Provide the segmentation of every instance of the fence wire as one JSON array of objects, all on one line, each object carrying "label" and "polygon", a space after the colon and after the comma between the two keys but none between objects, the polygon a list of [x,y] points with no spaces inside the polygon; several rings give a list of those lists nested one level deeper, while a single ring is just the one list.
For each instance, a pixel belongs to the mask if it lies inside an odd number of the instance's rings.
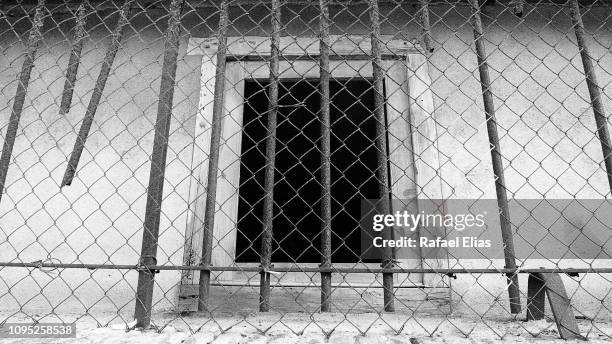
[{"label": "fence wire", "polygon": [[[469,337],[478,328],[488,328],[500,337],[519,333],[539,337],[556,328],[560,336],[612,337],[611,233],[609,201],[612,184],[612,155],[607,112],[612,106],[612,12],[607,1],[394,1],[364,1],[138,0],[114,1],[24,0],[0,4],[0,64],[3,147],[0,163],[0,308],[2,323],[24,318],[41,321],[91,318],[103,326],[118,322],[130,327],[182,326],[191,331],[227,331],[241,325],[264,333],[280,326],[297,334],[312,327],[326,334],[349,329],[365,334],[377,325],[397,333],[417,329],[431,336],[446,325]],[[478,204],[491,206],[484,238],[492,239],[494,248],[468,256],[449,247],[430,252],[385,247],[369,257],[364,254],[362,200],[383,199],[381,213],[404,210],[416,213],[430,205],[445,214],[452,199],[472,211]],[[415,238],[450,238],[451,229],[443,225],[406,234]],[[489,325],[497,319],[517,321],[511,332]],[[398,228],[382,232],[385,241],[407,233]],[[540,328],[524,318],[550,320]]]}]

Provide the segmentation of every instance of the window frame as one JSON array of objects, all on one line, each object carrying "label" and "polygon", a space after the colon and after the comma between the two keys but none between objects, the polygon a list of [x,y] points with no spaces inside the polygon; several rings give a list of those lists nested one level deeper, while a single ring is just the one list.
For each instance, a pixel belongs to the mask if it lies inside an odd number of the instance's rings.
[{"label": "window frame", "polygon": [[[383,35],[383,53],[397,58],[382,60],[385,77],[388,147],[391,181],[391,190],[394,198],[423,197],[433,199],[443,199],[443,185],[441,181],[433,100],[427,58],[419,48],[412,43]],[[244,86],[245,79],[265,79],[269,77],[269,67],[265,59],[269,55],[270,39],[265,37],[228,37],[228,56],[250,56],[252,59],[238,59],[227,62],[225,98],[219,167],[216,216],[215,220],[212,262],[213,266],[257,266],[257,263],[235,263],[236,228],[238,209],[238,186],[240,178],[241,132],[243,108]],[[201,251],[202,229],[206,183],[208,171],[208,149],[210,145],[210,136],[215,76],[217,40],[213,38],[192,38],[189,43],[188,55],[202,56],[200,102],[195,128],[192,170],[194,174],[189,199],[190,205],[186,235],[184,263],[188,265],[198,264]],[[371,52],[369,36],[331,36],[332,55],[363,55],[364,59],[330,60],[331,78],[372,78],[372,61],[366,57]],[[281,37],[281,48],[282,54],[314,56],[311,60],[286,61],[282,57],[279,66],[281,79],[319,78],[318,55],[318,38]],[[399,266],[407,268],[441,268],[449,266],[446,259],[423,259],[419,257],[399,261]],[[234,281],[241,285],[252,280],[252,273],[238,272],[215,272],[215,279],[230,283]],[[412,274],[410,283],[432,286],[439,286],[441,277],[436,274]],[[198,271],[187,271],[182,274],[181,284],[195,284],[198,279]],[[333,264],[339,267],[379,267],[377,263],[359,263]],[[399,283],[407,283],[406,276],[396,275]],[[297,263],[275,263],[275,266],[293,266]],[[414,177],[407,176],[408,169],[416,172]],[[317,264],[299,263],[304,267]],[[290,276],[289,280],[294,280],[298,276]],[[374,279],[371,275],[363,281]]]}]

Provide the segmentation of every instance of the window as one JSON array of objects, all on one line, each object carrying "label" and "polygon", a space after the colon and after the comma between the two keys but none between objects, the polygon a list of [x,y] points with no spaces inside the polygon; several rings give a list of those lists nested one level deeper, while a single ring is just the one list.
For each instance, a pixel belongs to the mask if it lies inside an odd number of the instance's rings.
[{"label": "window", "polygon": [[[226,85],[217,191],[212,262],[213,266],[258,266],[261,228],[261,185],[257,185],[263,179],[265,122],[262,116],[267,107],[265,89],[269,75],[267,60],[260,58],[269,53],[270,41],[265,37],[229,37],[228,42],[228,55],[249,57],[228,60],[226,68]],[[319,178],[320,155],[318,151],[319,127],[317,119],[319,67],[316,58],[288,61],[280,58],[280,93],[282,109],[279,114],[277,170],[275,203],[282,204],[287,217],[274,224],[274,239],[277,243],[273,257],[275,266],[315,267],[320,263],[318,234],[321,226],[317,216],[319,208],[316,202],[320,193]],[[390,188],[394,198],[426,197],[442,199],[436,131],[426,58],[410,43],[383,37],[386,58],[383,62]],[[375,175],[375,154],[365,147],[374,135],[360,137],[349,132],[373,130],[375,123],[367,119],[373,107],[370,84],[373,77],[368,36],[333,36],[331,40],[332,53],[343,56],[354,55],[349,59],[332,59],[329,66],[332,73],[331,94],[336,96],[331,109],[332,121],[341,121],[332,128],[332,165],[332,180],[339,187],[332,187],[332,198],[351,203],[355,198],[376,197]],[[197,264],[201,250],[212,115],[216,44],[215,38],[201,39],[192,38],[188,49],[192,55],[202,55],[200,110],[196,123],[193,165],[196,182],[192,183],[190,218],[186,234],[185,264]],[[337,222],[332,222],[333,265],[337,267],[379,266],[381,262],[369,263],[357,259],[359,243],[351,244],[353,224],[346,226],[338,225],[357,213],[346,206],[338,212],[337,204],[332,210]],[[318,40],[314,38],[281,37],[281,50],[284,54],[317,56]],[[239,271],[215,272],[215,279],[224,283],[248,284],[258,273]],[[436,285],[438,276],[395,274],[399,282]],[[398,262],[403,267],[442,267],[447,262],[439,259],[424,263],[420,256]],[[283,274],[283,281],[310,283],[315,277],[299,272]],[[344,277],[354,283],[371,283],[372,274],[350,274]],[[197,270],[183,273],[183,285],[197,284]],[[350,170],[348,160],[360,162],[362,171]],[[347,111],[356,98],[360,100],[359,111]],[[338,176],[338,169],[345,168],[342,178]],[[311,204],[305,210],[300,202]],[[420,182],[412,171],[417,171]],[[306,236],[310,240],[298,240]]]},{"label": "window", "polygon": [[[321,154],[320,150],[321,124],[319,117],[320,101],[317,79],[294,81],[281,81],[279,91],[279,104],[276,152],[276,184],[274,189],[273,252],[272,258],[274,262],[318,263],[321,259],[319,247],[321,227],[320,210],[321,186],[320,182]],[[332,185],[332,261],[340,263],[358,262],[360,258],[360,239],[359,224],[361,199],[380,197],[377,174],[376,120],[374,112],[374,93],[371,80],[363,79],[336,80],[330,82],[331,161]],[[259,262],[263,226],[264,170],[266,162],[265,147],[268,101],[266,92],[267,80],[247,80],[245,83],[241,167],[240,172],[236,262]]]}]

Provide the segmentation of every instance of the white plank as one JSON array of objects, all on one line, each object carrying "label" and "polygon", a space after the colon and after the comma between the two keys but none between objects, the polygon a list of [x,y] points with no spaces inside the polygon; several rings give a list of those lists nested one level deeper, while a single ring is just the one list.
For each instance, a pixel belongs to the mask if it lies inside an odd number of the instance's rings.
[{"label": "white plank", "polygon": [[[332,72],[332,78],[352,78],[357,77],[368,78],[372,78],[372,65],[370,61],[364,60],[362,61],[330,61],[330,69]],[[316,61],[301,61],[295,62],[279,61],[280,78],[293,79],[306,79],[311,78],[318,79],[320,75],[320,70]],[[269,78],[269,70],[265,63],[261,62],[244,62],[245,70],[245,75],[250,78],[259,79],[265,79]]]},{"label": "white plank", "polygon": [[[369,36],[365,35],[330,35],[330,44],[331,54],[340,55],[350,55],[371,54],[371,40]],[[258,36],[241,36],[237,37],[228,37],[228,55],[270,55],[270,38]],[[283,55],[315,55],[319,53],[319,37],[296,37],[286,36],[281,38],[280,43],[280,49]],[[416,44],[409,41],[393,39],[392,35],[382,35],[381,40],[382,54],[394,53],[396,54],[419,53],[421,48]],[[201,38],[193,37],[189,40],[187,52],[188,55],[199,55],[214,56],[218,48],[218,41],[216,37]]]},{"label": "white plank", "polygon": [[[217,205],[215,213],[215,219],[212,261],[213,266],[229,266],[234,265],[236,246],[238,211],[239,196],[238,189],[240,181],[241,144],[242,140],[244,84],[243,67],[240,63],[228,63],[226,68],[225,113],[222,119],[222,136],[219,159],[219,171],[217,189]],[[216,277],[221,280],[232,279],[233,272],[224,272]]]},{"label": "white plank", "polygon": [[[214,93],[216,60],[203,56],[201,70],[201,81],[199,105],[196,119],[194,135],[194,148],[192,162],[192,182],[190,186],[189,204],[183,261],[183,265],[194,265],[200,263],[203,234],[203,216],[205,208],[206,188],[208,173],[208,162],[212,122],[212,111],[214,100]],[[191,284],[199,280],[199,271],[183,271],[181,275],[181,284]]]},{"label": "white plank", "polygon": [[[440,174],[440,169],[437,127],[434,115],[434,107],[428,63],[426,56],[422,54],[408,54],[407,60],[410,112],[413,125],[413,143],[415,155],[415,163],[418,174],[418,198],[423,199],[444,199],[443,188],[443,181]],[[422,260],[423,268],[447,268],[448,264],[447,252],[442,252],[440,258],[426,258]],[[425,285],[434,287],[448,285],[449,279],[438,274],[425,274],[424,279]],[[428,237],[442,236],[446,233],[444,228],[431,229],[425,233]]]},{"label": "white plank", "polygon": [[[222,134],[220,151],[215,222],[213,233],[213,245],[212,262],[213,266],[232,265],[234,260],[236,235],[235,226],[238,204],[237,189],[239,181],[242,114],[242,94],[244,87],[243,68],[236,63],[230,63],[226,69],[225,105],[222,117]],[[202,62],[201,85],[198,117],[196,119],[195,138],[192,168],[195,177],[190,189],[190,199],[183,261],[184,265],[196,265],[200,263],[203,238],[203,226],[206,197],[206,185],[208,175],[213,106],[216,64],[215,60],[204,57]],[[186,271],[181,274],[181,286],[197,284],[199,277],[199,271]],[[184,310],[196,307],[195,300],[178,305]],[[215,278],[231,278],[232,272],[214,273]],[[179,298],[184,296],[183,288],[179,288]]]},{"label": "white plank", "polygon": [[[391,191],[395,207],[402,199],[408,202],[402,204],[402,209],[391,209],[395,212],[406,210],[418,211],[417,202],[417,178],[414,159],[408,89],[407,70],[401,61],[391,62],[386,61],[384,65],[386,77],[385,81],[388,140],[388,154],[389,158]],[[421,268],[421,257],[420,250],[416,249],[403,248],[397,255],[397,261],[400,268]],[[399,283],[404,283],[408,280],[413,283],[422,283],[422,274],[412,274],[408,277],[404,274],[394,274]],[[418,238],[417,234],[399,226],[394,232],[396,238],[403,236],[411,236]]]}]

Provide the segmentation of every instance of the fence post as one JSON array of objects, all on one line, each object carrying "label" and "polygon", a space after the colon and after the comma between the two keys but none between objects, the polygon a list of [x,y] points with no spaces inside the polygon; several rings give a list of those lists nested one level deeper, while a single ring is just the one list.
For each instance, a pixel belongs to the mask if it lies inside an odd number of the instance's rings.
[{"label": "fence post", "polygon": [[[513,235],[510,220],[510,215],[506,190],[503,165],[495,115],[495,111],[491,89],[491,83],[486,56],[486,51],[482,40],[483,36],[483,28],[480,13],[480,6],[478,0],[472,0],[473,14],[472,20],[477,57],[488,135],[489,140],[498,206],[500,210],[500,220],[502,239],[504,246],[505,268],[510,269],[516,269],[515,253],[513,242]],[[507,279],[511,313],[516,314],[521,312],[520,292],[517,273],[506,273]]]},{"label": "fence post", "polygon": [[270,305],[270,273],[268,272],[271,268],[273,230],[274,204],[273,193],[274,185],[276,142],[277,115],[278,111],[279,67],[281,18],[280,4],[280,0],[272,0],[272,19],[271,52],[269,86],[269,105],[267,125],[266,150],[265,183],[264,182],[265,195],[263,209],[263,227],[262,244],[260,290],[260,311],[265,312],[269,311]]},{"label": "fence post", "polygon": [[[208,267],[211,263],[214,235],[214,225],[216,205],[216,199],[221,131],[221,125],[224,108],[225,79],[226,61],[227,38],[226,36],[229,18],[228,15],[228,0],[221,1],[220,9],[219,30],[218,38],[219,44],[217,52],[213,111],[211,139],[208,172],[206,190],[206,197],[204,221],[204,230],[201,259],[200,265]],[[198,311],[204,311],[208,309],[208,302],[210,287],[210,270],[201,270],[199,278],[198,297]]]},{"label": "fence post", "polygon": [[87,14],[85,9],[85,5],[81,4],[78,8],[77,12],[76,23],[74,30],[74,39],[66,73],[66,80],[65,82],[60,105],[59,115],[63,116],[69,112],[71,105],[78,70],[86,31],[85,32],[86,16]]},{"label": "fence post", "polygon": [[169,10],[170,16],[166,32],[164,58],[162,69],[157,116],[156,122],[148,190],[141,251],[139,275],[136,296],[135,315],[137,328],[146,328],[150,325],[152,306],[152,299],[154,283],[154,271],[149,270],[148,266],[157,265],[157,253],[160,217],[163,194],[163,188],[170,126],[172,114],[174,88],[177,65],[177,59],[180,34],[180,17],[183,0],[172,0]]},{"label": "fence post", "polygon": [[27,50],[20,74],[11,114],[6,134],[0,159],[0,202],[4,191],[6,179],[19,124],[31,75],[38,46],[42,38],[40,30],[43,25],[43,21],[45,5],[45,0],[39,0],[36,7],[31,29],[29,33]]},{"label": "fence post", "polygon": [[122,38],[124,28],[128,22],[128,16],[130,11],[130,7],[133,0],[126,0],[120,10],[117,24],[113,33],[111,43],[107,51],[98,76],[94,90],[91,97],[72,152],[62,180],[61,187],[71,185],[78,165],[99,104],[112,66]]},{"label": "fence post", "polygon": [[[379,196],[382,200],[381,214],[390,214],[390,204],[389,200],[390,194],[388,171],[387,135],[385,107],[384,85],[383,87],[385,71],[384,72],[382,65],[380,17],[379,9],[377,0],[369,0],[369,8],[371,31],[371,47],[374,84],[374,100],[376,123],[376,146],[378,150],[378,168]],[[384,310],[388,312],[394,312],[394,288],[393,273],[387,272],[383,272],[383,282]],[[381,267],[388,269],[394,268],[394,248],[385,246],[383,250],[383,258],[381,263]],[[393,231],[389,229],[383,232],[383,240],[391,240],[393,237]]]},{"label": "fence post", "polygon": [[[321,109],[320,110],[321,132],[321,150],[322,154],[321,161],[321,182],[322,186],[321,205],[322,232],[321,241],[321,249],[322,255],[321,268],[329,269],[332,265],[331,260],[332,251],[331,246],[331,220],[332,216],[331,203],[331,156],[330,111],[330,66],[329,58],[330,50],[329,46],[330,44],[329,29],[330,25],[329,8],[329,0],[319,0],[320,12],[320,80],[319,84]],[[331,311],[331,281],[332,277],[331,272],[321,272],[321,311],[326,312]]]},{"label": "fence post", "polygon": [[586,42],[584,27],[578,0],[571,0],[571,17],[574,28],[578,46],[582,60],[583,66],[596,124],[599,138],[601,145],[610,189],[612,190],[612,146],[610,142],[610,137],[608,128],[607,119],[602,101],[601,89],[598,84],[598,82],[589,48]]}]

